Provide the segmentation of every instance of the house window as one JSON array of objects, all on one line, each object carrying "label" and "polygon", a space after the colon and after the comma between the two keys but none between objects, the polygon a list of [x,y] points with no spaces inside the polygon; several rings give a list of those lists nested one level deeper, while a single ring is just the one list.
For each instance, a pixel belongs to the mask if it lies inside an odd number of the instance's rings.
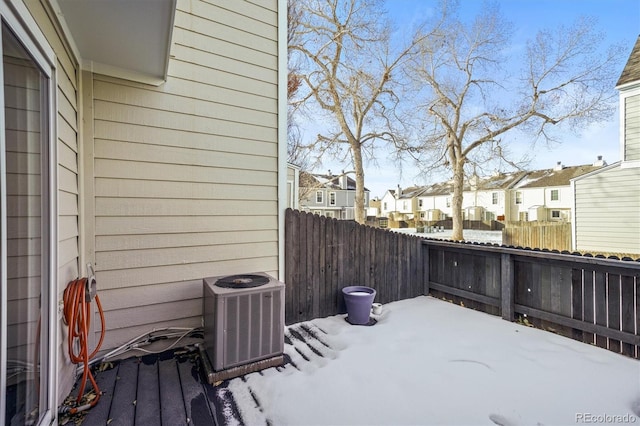
[{"label": "house window", "polygon": [[330,218],[334,218],[334,212],[332,211],[327,211],[325,214],[326,217]]},{"label": "house window", "polygon": [[316,191],[316,203],[323,203],[323,192],[321,191]]},{"label": "house window", "polygon": [[559,199],[559,190],[555,189],[554,189],[550,191],[550,197],[551,201],[558,201]]},{"label": "house window", "polygon": [[407,210],[407,201],[404,201],[403,204],[403,210]]},{"label": "house window", "polygon": [[493,205],[497,205],[498,203],[498,194],[497,192],[493,192],[492,195],[492,203]]},{"label": "house window", "polygon": [[314,210],[313,213],[317,215],[321,215],[322,214],[321,210]]},{"label": "house window", "polygon": [[423,219],[425,218],[425,212],[421,211],[423,212],[420,212],[420,218]]},{"label": "house window", "polygon": [[423,206],[423,201],[424,200],[420,199],[419,198],[418,203],[419,208],[422,208]]},{"label": "house window", "polygon": [[7,265],[0,277],[0,312],[5,319],[0,319],[0,335],[7,337],[0,345],[0,360],[10,360],[9,364],[0,369],[0,395],[4,399],[0,405],[0,420],[5,424],[49,424],[51,380],[55,371],[49,363],[51,351],[55,350],[53,325],[51,319],[57,319],[51,303],[55,286],[56,246],[53,235],[56,226],[55,192],[50,191],[51,183],[55,178],[55,140],[52,129],[55,107],[53,73],[53,54],[25,33],[13,17],[2,16],[1,42],[2,46],[2,98],[4,107],[3,126],[0,130],[0,180],[0,222],[7,224],[0,234],[0,269]]},{"label": "house window", "polygon": [[383,210],[386,210],[384,211],[388,210],[387,206],[387,202],[384,202],[383,205]]},{"label": "house window", "polygon": [[561,218],[561,214],[560,210],[552,210],[551,213],[551,218],[557,220]]},{"label": "house window", "polygon": [[446,207],[451,207],[451,201],[450,197],[447,197],[446,200]]},{"label": "house window", "polygon": [[331,206],[335,206],[336,204],[336,193],[334,192],[330,192],[329,195],[329,205]]},{"label": "house window", "polygon": [[523,196],[522,192],[518,191],[515,194],[515,204],[522,204],[523,202]]}]

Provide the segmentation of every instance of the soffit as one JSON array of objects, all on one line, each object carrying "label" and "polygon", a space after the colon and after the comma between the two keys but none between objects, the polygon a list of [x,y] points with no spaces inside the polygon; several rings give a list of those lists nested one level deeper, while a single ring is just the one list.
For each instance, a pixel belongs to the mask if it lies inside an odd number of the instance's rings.
[{"label": "soffit", "polygon": [[177,0],[50,0],[57,13],[62,26],[80,58],[82,68],[94,72],[145,83],[158,85],[166,80],[173,25]]}]

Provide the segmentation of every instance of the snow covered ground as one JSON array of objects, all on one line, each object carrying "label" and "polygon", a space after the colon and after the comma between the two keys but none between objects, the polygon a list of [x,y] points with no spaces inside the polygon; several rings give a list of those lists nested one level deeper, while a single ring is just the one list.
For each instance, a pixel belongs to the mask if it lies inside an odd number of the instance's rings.
[{"label": "snow covered ground", "polygon": [[[275,425],[571,425],[596,422],[640,424],[640,362],[608,351],[547,332],[523,326],[430,297],[424,296],[385,305],[376,325],[369,327],[349,325],[341,315],[290,326],[287,333],[294,345],[287,345],[287,353],[298,368],[289,364],[283,369],[273,368],[232,380],[227,390],[234,393],[240,413],[247,424],[264,424],[267,419]],[[299,333],[317,333],[319,339],[310,345],[292,335],[295,330]]]},{"label": "snow covered ground", "polygon": [[[502,231],[493,231],[473,230],[465,229],[463,232],[464,240],[472,242],[481,242],[502,244]],[[439,239],[443,239],[447,240],[451,238],[452,233],[452,229],[446,229],[441,232],[423,233],[416,233],[416,228],[396,228],[391,231],[411,234],[426,238]]]}]

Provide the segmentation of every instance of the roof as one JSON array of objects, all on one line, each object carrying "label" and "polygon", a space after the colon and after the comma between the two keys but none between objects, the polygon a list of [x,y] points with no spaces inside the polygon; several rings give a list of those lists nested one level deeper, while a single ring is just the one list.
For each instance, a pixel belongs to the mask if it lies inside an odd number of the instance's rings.
[{"label": "roof", "polygon": [[617,83],[616,87],[635,81],[640,81],[640,35],[636,41],[635,45],[632,50],[629,57],[627,62]]},{"label": "roof", "polygon": [[[337,190],[341,190],[340,183],[340,176],[321,174],[311,174],[307,172],[300,172],[300,187],[307,187],[324,188]],[[348,176],[345,176],[347,180],[347,186],[346,190],[356,190],[356,181]],[[369,191],[365,186],[364,191],[367,192]]]},{"label": "roof", "polygon": [[571,180],[584,174],[592,172],[601,168],[601,166],[585,165],[578,166],[566,167],[559,170],[553,169],[546,169],[529,172],[524,178],[517,183],[514,187],[519,189],[526,188],[551,187],[556,186],[569,186]]}]

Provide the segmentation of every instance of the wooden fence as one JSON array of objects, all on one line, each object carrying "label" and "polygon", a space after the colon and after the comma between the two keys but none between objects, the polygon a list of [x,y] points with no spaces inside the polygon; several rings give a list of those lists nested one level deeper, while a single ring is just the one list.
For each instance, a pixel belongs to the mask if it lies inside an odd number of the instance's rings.
[{"label": "wooden fence", "polygon": [[518,249],[494,245],[422,239],[417,237],[296,211],[288,210],[286,214],[285,241],[286,320],[288,324],[346,312],[341,292],[343,286],[362,285],[377,289],[376,301],[386,303],[426,294],[445,299],[513,321],[518,319],[532,325],[629,356],[640,358],[640,262],[615,260],[555,253],[550,251]]},{"label": "wooden fence", "polygon": [[373,288],[377,291],[376,302],[385,303],[410,298],[425,294],[420,238],[382,229],[360,225],[352,221],[333,219],[289,209],[286,213],[285,240],[285,280],[287,284],[285,316],[288,324],[346,312],[341,290],[344,286],[359,285]]},{"label": "wooden fence", "polygon": [[425,240],[424,244],[427,249],[423,254],[426,263],[425,272],[430,294],[511,320],[517,319],[531,325],[636,358],[640,358],[640,261],[624,261],[554,253],[549,251],[516,249],[489,245],[431,241]]},{"label": "wooden fence", "polygon": [[545,248],[550,250],[569,251],[572,249],[572,231],[571,224],[566,222],[518,222],[516,223],[508,223],[503,230],[503,244],[507,245],[537,248]]}]

